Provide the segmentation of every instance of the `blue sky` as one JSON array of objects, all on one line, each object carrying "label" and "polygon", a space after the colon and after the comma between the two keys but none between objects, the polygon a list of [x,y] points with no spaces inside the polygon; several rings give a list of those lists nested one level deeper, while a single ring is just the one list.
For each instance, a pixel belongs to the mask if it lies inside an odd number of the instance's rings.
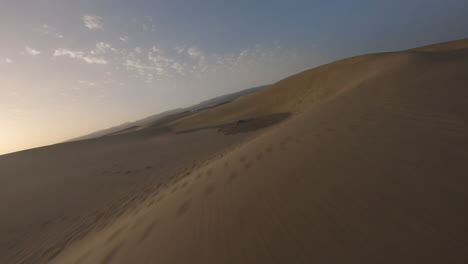
[{"label": "blue sky", "polygon": [[0,31],[2,35],[0,43],[0,154],[57,142],[99,129],[136,119],[172,108],[189,105],[211,97],[259,85],[272,83],[290,75],[333,60],[365,53],[399,50],[432,43],[464,38],[468,35],[468,5],[461,0],[433,1],[400,0],[392,1],[208,1],[93,0],[0,0]]}]

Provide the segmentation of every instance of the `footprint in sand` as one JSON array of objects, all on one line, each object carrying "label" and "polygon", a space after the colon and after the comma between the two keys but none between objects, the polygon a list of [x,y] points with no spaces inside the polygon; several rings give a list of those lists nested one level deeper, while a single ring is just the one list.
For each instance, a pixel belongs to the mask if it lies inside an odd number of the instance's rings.
[{"label": "footprint in sand", "polygon": [[188,185],[188,181],[184,181],[184,182],[181,186],[182,189],[186,187]]},{"label": "footprint in sand", "polygon": [[79,257],[74,263],[75,264],[80,264],[85,263],[84,260],[91,254],[91,250],[88,251]]},{"label": "footprint in sand", "polygon": [[110,243],[112,241],[123,231],[124,227],[122,227],[112,233],[106,240],[105,243],[106,244]]},{"label": "footprint in sand", "polygon": [[150,225],[145,228],[138,242],[139,243],[140,243],[146,239],[147,239],[154,229],[155,225],[156,227],[157,221],[155,221],[150,224]]},{"label": "footprint in sand", "polygon": [[235,177],[236,179],[238,175],[236,171],[233,171],[229,176],[229,180],[231,181],[235,179]]},{"label": "footprint in sand", "polygon": [[177,212],[177,216],[179,217],[182,216],[190,209],[191,205],[191,201],[189,200],[185,202],[178,208]]},{"label": "footprint in sand", "polygon": [[112,260],[115,256],[120,250],[120,247],[121,249],[123,243],[120,243],[120,244],[114,247],[109,253],[105,255],[106,256],[102,259],[101,264],[106,264],[111,263]]},{"label": "footprint in sand", "polygon": [[164,199],[165,196],[166,195],[162,194],[157,198],[156,203],[158,203]]},{"label": "footprint in sand", "polygon": [[61,253],[65,247],[65,244],[62,245],[54,246],[45,251],[44,254],[48,258],[46,259],[51,260]]},{"label": "footprint in sand", "polygon": [[210,184],[205,190],[204,192],[205,196],[209,196],[210,195],[214,192],[216,188],[215,184]]},{"label": "footprint in sand", "polygon": [[260,151],[256,156],[256,160],[260,161],[262,159],[263,155]]}]

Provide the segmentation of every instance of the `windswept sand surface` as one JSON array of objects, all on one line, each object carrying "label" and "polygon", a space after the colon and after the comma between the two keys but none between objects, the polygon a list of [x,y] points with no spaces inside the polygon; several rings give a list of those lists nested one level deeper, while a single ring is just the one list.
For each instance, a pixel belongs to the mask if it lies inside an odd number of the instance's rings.
[{"label": "windswept sand surface", "polygon": [[[60,222],[47,224],[55,233],[43,231],[48,240],[38,236],[35,241],[16,237],[22,232],[37,230],[42,223],[37,216],[56,210],[66,217],[94,207],[101,212],[113,212],[113,208],[105,210],[101,203],[114,201],[133,186],[145,185],[146,193],[118,213],[110,215],[103,228],[96,228],[59,248],[53,248],[52,263],[279,263],[468,263],[468,40],[402,52],[366,55],[336,62],[304,72],[281,81],[264,90],[227,104],[173,121],[170,128],[180,131],[195,130],[190,133],[152,135],[143,131],[102,139],[64,144],[0,157],[0,173],[17,176],[0,178],[21,191],[2,186],[2,205],[1,232],[10,236],[2,239],[2,257],[23,254],[61,234]],[[165,161],[176,177],[166,180],[164,185],[144,180],[144,176],[84,177],[73,170],[104,170],[113,164],[133,166],[124,170],[144,170],[144,166]],[[240,133],[227,136],[213,129],[201,130],[196,129],[289,111],[294,115],[276,126],[251,133]],[[156,141],[163,141],[173,137],[174,155],[157,154]],[[45,164],[44,159],[55,168],[28,168],[29,164]],[[70,217],[68,226],[80,222]],[[12,249],[3,247],[13,242]],[[96,152],[84,151],[85,146]],[[104,221],[98,217],[94,224]]]},{"label": "windswept sand surface", "polygon": [[197,132],[177,135],[167,134],[136,133],[62,144],[0,156],[0,240],[0,263],[45,263],[59,253],[70,243],[83,237],[88,232],[98,230],[112,221],[129,207],[139,202],[152,192],[178,175],[183,175],[188,168],[199,166],[218,152],[227,150],[248,135],[244,134],[232,135],[228,137],[209,129]]}]

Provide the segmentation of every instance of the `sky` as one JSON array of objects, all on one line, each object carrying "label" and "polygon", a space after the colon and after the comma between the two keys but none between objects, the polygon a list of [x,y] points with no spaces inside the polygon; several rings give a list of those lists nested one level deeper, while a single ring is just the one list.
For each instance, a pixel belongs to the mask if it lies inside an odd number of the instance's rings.
[{"label": "sky", "polygon": [[468,37],[468,6],[465,0],[436,0],[350,1],[340,0],[238,1],[124,0],[0,0],[0,154],[56,143],[101,129],[142,118],[169,109],[191,105],[203,100],[252,87],[273,83],[293,74],[339,59],[367,53],[402,50],[418,46]]}]

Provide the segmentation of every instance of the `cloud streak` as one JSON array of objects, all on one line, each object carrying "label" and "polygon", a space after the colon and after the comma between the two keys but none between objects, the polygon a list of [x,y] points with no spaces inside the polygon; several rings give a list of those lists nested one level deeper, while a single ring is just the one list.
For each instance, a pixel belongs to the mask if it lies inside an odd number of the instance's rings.
[{"label": "cloud streak", "polygon": [[201,56],[202,56],[202,54],[200,50],[199,50],[195,47],[191,47],[187,49],[187,52],[189,56],[193,58],[197,58]]},{"label": "cloud streak", "polygon": [[[255,46],[242,50],[236,53],[224,54],[219,54],[207,53],[193,46],[176,46],[172,48],[166,49],[154,46],[148,49],[142,49],[138,47],[128,52],[119,51],[115,54],[121,54],[116,65],[122,65],[133,76],[140,76],[147,83],[163,80],[172,80],[192,78],[200,79],[201,78],[219,78],[215,76],[249,76],[256,72],[265,72],[270,76],[274,76],[274,72],[289,72],[288,68],[302,67],[297,65],[307,65],[310,58],[301,57],[298,50],[282,48],[276,45],[268,46],[255,45]],[[281,67],[281,70],[274,70]],[[277,65],[285,65],[280,67]]]},{"label": "cloud streak", "polygon": [[58,49],[54,51],[54,56],[56,57],[61,56],[65,56],[74,59],[82,60],[89,64],[106,64],[109,62],[103,58],[93,56],[89,55],[82,51],[78,51],[69,49]]},{"label": "cloud streak", "polygon": [[60,39],[64,37],[63,35],[54,28],[48,25],[49,24],[44,24],[41,29],[44,34],[52,36]]},{"label": "cloud streak", "polygon": [[26,53],[32,56],[36,56],[40,54],[41,52],[41,51],[34,49],[28,46],[25,46],[25,49]]},{"label": "cloud streak", "polygon": [[84,26],[90,29],[102,29],[103,27],[103,18],[99,16],[85,15],[82,18],[82,20],[84,24]]}]

